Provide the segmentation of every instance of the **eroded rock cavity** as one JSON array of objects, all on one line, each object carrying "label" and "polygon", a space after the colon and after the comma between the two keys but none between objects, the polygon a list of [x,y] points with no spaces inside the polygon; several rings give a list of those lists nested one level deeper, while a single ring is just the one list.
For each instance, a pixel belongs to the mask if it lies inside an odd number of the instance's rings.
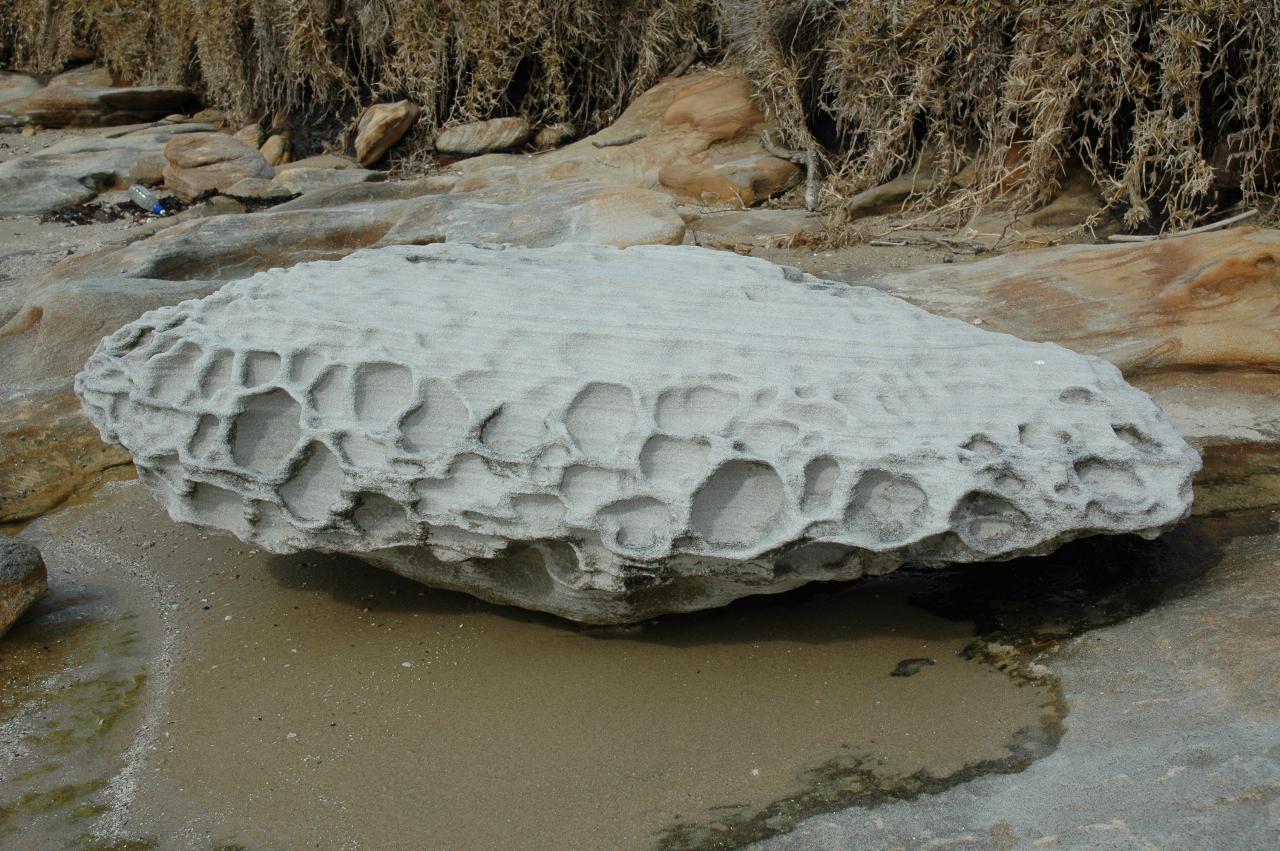
[{"label": "eroded rock cavity", "polygon": [[491,248],[451,243],[361,251],[337,262],[308,263],[231,283],[210,297],[152,311],[104,340],[75,383],[86,409],[106,440],[120,442],[133,454],[141,477],[176,519],[226,530],[269,551],[346,551],[416,580],[587,622],[623,622],[719,605],[743,595],[783,591],[816,579],[849,579],[902,565],[1000,559],[1051,550],[1066,540],[1093,533],[1156,534],[1187,514],[1198,458],[1151,401],[1104,361],[939,318],[873,290],[826,282],[755,259],[686,246]]}]

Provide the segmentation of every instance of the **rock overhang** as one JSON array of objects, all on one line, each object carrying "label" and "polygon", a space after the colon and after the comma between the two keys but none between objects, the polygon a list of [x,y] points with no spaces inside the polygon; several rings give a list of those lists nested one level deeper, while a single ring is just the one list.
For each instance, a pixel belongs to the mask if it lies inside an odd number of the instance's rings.
[{"label": "rock overhang", "polygon": [[77,380],[77,390],[104,437],[131,450],[142,476],[175,518],[221,528],[271,550],[321,549],[351,552],[422,581],[588,621],[619,621],[714,605],[745,594],[784,590],[812,579],[849,578],[903,564],[987,560],[1047,551],[1072,538],[1100,532],[1155,535],[1187,514],[1198,457],[1150,400],[1104,361],[936,317],[881,292],[824,281],[756,259],[691,247],[563,245],[540,250],[447,244],[365,250],[343,259],[259,273],[203,299],[153,311],[105,340]]}]

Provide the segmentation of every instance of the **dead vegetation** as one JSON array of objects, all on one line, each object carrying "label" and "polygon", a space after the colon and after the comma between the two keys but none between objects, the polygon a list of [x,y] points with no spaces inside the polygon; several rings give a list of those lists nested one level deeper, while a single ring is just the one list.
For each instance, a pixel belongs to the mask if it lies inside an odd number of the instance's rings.
[{"label": "dead vegetation", "polygon": [[86,47],[122,77],[139,82],[187,84],[240,121],[267,115],[293,121],[350,121],[361,102],[373,97],[408,97],[423,107],[420,136],[448,123],[522,113],[536,124],[563,122],[590,129],[608,122],[635,96],[678,66],[692,46],[707,54],[718,41],[714,0],[311,0],[0,0],[0,66],[36,73],[56,73]]},{"label": "dead vegetation", "polygon": [[1043,205],[1074,169],[1086,169],[1106,205],[1130,230],[1191,227],[1219,211],[1258,204],[1273,185],[1280,144],[1280,3],[1270,0],[543,0],[0,0],[0,65],[46,74],[62,68],[84,47],[131,80],[187,83],[234,116],[349,125],[360,103],[372,97],[409,97],[423,106],[423,117],[402,154],[413,163],[435,130],[447,123],[521,113],[539,125],[565,121],[586,132],[610,121],[640,91],[698,57],[715,59],[723,51],[753,79],[786,148],[818,155],[827,176],[822,202],[839,227],[843,200],[905,171],[931,171],[914,201],[923,206],[940,204],[957,220],[996,205],[1016,213]]},{"label": "dead vegetation", "polygon": [[1121,216],[1127,228],[1186,228],[1224,207],[1256,204],[1273,185],[1280,141],[1280,4],[1268,0],[795,0],[722,0],[722,14],[731,52],[757,82],[790,147],[819,149],[830,171],[827,205],[840,225],[840,200],[914,168],[934,173],[920,202],[947,201],[956,218],[998,204],[1016,214],[1048,202],[1072,167],[1087,169],[1108,210]]}]

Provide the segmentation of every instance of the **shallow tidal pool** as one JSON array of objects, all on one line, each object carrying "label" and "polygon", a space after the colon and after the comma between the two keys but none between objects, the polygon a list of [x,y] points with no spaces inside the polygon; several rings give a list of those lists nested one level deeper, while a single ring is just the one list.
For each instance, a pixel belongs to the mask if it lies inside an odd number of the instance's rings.
[{"label": "shallow tidal pool", "polygon": [[[662,848],[734,847],[783,830],[813,812],[930,792],[985,772],[1018,770],[1053,748],[1061,731],[1064,703],[1053,677],[1027,660],[1082,625],[1079,592],[1030,577],[1040,600],[1006,599],[1027,653],[1000,655],[1001,594],[1017,564],[906,572],[852,585],[821,587],[630,627],[593,629],[424,587],[349,559],[311,554],[277,557],[225,537],[170,523],[136,482],[117,482],[22,532],[45,552],[54,593],[1,643],[0,847],[205,848],[557,847]],[[1142,552],[1140,543],[1064,551],[1062,558],[1092,563],[1089,582],[1114,573],[1096,554]],[[1092,588],[1101,623],[1127,611]],[[1124,580],[1107,592],[1130,601],[1133,583]]]}]

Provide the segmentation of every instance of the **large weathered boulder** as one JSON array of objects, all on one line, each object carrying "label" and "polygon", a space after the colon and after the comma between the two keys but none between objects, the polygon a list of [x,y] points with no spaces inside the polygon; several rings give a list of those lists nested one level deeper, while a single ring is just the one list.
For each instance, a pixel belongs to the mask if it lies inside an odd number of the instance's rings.
[{"label": "large weathered boulder", "polygon": [[355,146],[356,157],[361,165],[370,166],[378,162],[395,143],[399,141],[419,117],[420,107],[411,101],[403,100],[395,102],[370,105],[358,122]]},{"label": "large weathered boulder", "polygon": [[[227,282],[263,269],[319,259],[338,259],[362,247],[458,240],[547,245],[569,240],[624,246],[649,242],[680,243],[686,227],[666,194],[565,180],[552,187],[507,186],[474,192],[448,193],[449,182],[418,182],[362,183],[317,190],[268,211],[243,215],[213,215],[207,204],[117,234],[118,244],[63,259],[40,278],[0,291],[0,420],[0,523],[26,519],[56,504],[78,485],[126,457],[118,447],[103,447],[82,413],[64,411],[62,392],[69,396],[71,379],[104,335],[149,309],[205,295]],[[241,181],[226,190],[253,196],[259,189],[280,188],[273,180]],[[137,237],[162,228],[151,239]]]},{"label": "large weathered boulder", "polygon": [[1104,361],[936,317],[877,291],[827,282],[760,260],[691,247],[500,249],[448,244],[363,251],[340,261],[263,272],[203,299],[151,312],[105,339],[75,383],[88,413],[106,440],[120,442],[133,454],[140,476],[176,519],[223,529],[275,552],[310,548],[348,552],[425,583],[591,622],[621,622],[718,605],[740,596],[781,591],[817,579],[844,579],[890,570],[908,560],[927,563],[1000,559],[1047,551],[1074,537],[1107,532],[1154,535],[1187,514],[1198,457],[1150,400]]},{"label": "large weathered boulder", "polygon": [[659,180],[662,186],[680,198],[697,203],[712,205],[728,204],[743,207],[748,207],[784,191],[796,183],[800,176],[800,168],[793,162],[764,153],[759,153],[722,163],[693,162],[689,163],[672,163],[660,169]]},{"label": "large weathered boulder", "polygon": [[39,552],[35,547],[20,541],[0,536],[0,637],[4,634],[35,602],[47,592],[47,570]]},{"label": "large weathered boulder", "polygon": [[882,287],[929,310],[982,321],[987,328],[1038,340],[1051,340],[1079,351],[1106,357],[1129,376],[1178,370],[1200,372],[1247,369],[1275,374],[1280,363],[1280,231],[1245,227],[1129,245],[1067,245],[1048,250],[1011,253],[979,264],[955,264],[883,278]]},{"label": "large weathered boulder", "polygon": [[164,155],[169,161],[163,172],[166,187],[182,200],[188,203],[207,195],[225,190],[244,178],[272,178],[276,172],[257,149],[232,136],[216,132],[183,134],[174,138],[164,147]]}]

